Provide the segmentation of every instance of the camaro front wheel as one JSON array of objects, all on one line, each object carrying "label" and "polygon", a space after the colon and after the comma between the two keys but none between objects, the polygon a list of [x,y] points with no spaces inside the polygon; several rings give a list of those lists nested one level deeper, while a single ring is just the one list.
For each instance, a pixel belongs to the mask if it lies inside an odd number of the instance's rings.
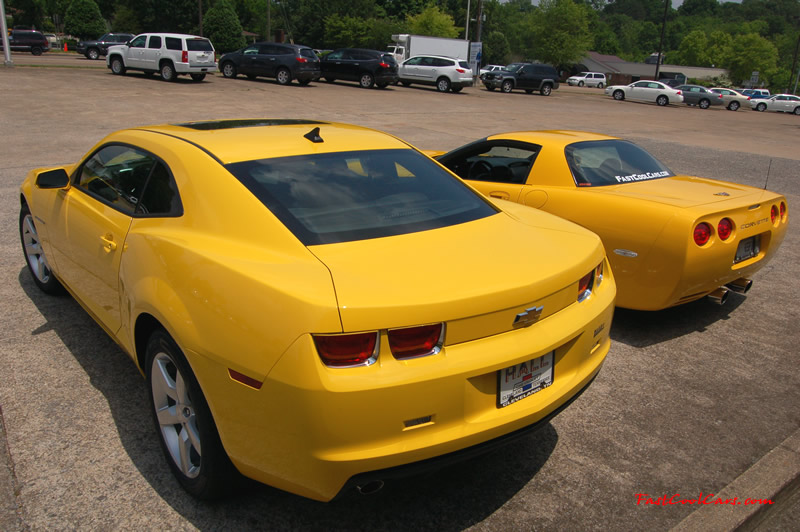
[{"label": "camaro front wheel", "polygon": [[63,288],[59,282],[52,273],[44,253],[33,218],[27,205],[23,205],[20,212],[19,222],[20,238],[28,269],[31,274],[36,285],[43,291],[50,294],[58,294],[63,292]]},{"label": "camaro front wheel", "polygon": [[173,473],[184,488],[192,495],[200,499],[211,499],[220,497],[230,486],[235,470],[223,448],[207,403],[188,363],[174,340],[163,330],[159,329],[152,333],[147,344],[147,379],[151,394],[151,406],[162,449]]}]

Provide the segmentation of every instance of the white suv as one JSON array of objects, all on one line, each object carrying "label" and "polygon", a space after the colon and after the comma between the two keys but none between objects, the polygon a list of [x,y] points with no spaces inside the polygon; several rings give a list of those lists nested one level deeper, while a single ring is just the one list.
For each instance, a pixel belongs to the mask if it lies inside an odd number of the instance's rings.
[{"label": "white suv", "polygon": [[191,35],[167,33],[144,33],[136,36],[126,44],[108,47],[107,65],[114,74],[123,75],[128,70],[138,70],[148,73],[158,72],[164,81],[174,81],[178,74],[190,74],[193,81],[202,81],[209,72],[216,72],[215,52],[212,44],[207,38]]},{"label": "white suv", "polygon": [[398,73],[399,81],[405,86],[409,86],[413,83],[433,85],[441,92],[460,92],[464,87],[473,86],[473,72],[468,62],[464,60],[438,56],[416,56],[405,61],[399,66]]},{"label": "white suv", "polygon": [[567,79],[568,85],[572,86],[576,85],[581,87],[583,86],[603,88],[606,86],[606,77],[604,73],[590,72],[582,72]]}]

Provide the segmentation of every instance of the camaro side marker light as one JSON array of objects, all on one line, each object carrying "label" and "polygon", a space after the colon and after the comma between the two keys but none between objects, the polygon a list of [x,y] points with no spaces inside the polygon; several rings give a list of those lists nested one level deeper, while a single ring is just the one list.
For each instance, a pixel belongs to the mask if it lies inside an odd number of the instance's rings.
[{"label": "camaro side marker light", "polygon": [[229,368],[228,368],[229,375],[232,379],[245,385],[258,390],[262,387],[263,382],[248,376]]}]

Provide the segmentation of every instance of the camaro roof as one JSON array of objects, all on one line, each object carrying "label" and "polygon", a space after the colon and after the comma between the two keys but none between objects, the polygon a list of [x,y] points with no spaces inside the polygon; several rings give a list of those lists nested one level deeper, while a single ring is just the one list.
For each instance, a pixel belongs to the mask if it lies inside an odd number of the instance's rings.
[{"label": "camaro roof", "polygon": [[[141,127],[128,131],[143,131],[166,135],[184,140],[211,155],[223,164],[277,157],[358,150],[389,149],[409,149],[408,144],[388,134],[366,128],[346,124],[309,120],[279,119],[243,119],[171,124]],[[314,142],[312,133],[317,127],[321,142]]]},{"label": "camaro roof", "polygon": [[588,132],[565,130],[542,130],[540,131],[530,131],[510,132],[487,137],[487,140],[503,139],[508,139],[540,144],[546,143],[549,146],[561,145],[563,147],[576,142],[603,140],[619,140],[618,138],[606,135]]}]

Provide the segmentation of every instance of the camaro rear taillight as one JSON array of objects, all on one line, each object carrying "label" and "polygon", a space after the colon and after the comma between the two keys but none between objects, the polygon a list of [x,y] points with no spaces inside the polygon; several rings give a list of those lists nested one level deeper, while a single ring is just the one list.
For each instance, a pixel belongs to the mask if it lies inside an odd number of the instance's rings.
[{"label": "camaro rear taillight", "polygon": [[378,349],[378,331],[362,333],[333,335],[318,335],[313,337],[319,355],[325,365],[332,367],[349,367],[370,365],[376,360]]},{"label": "camaro rear taillight", "polygon": [[388,337],[389,343],[393,356],[398,359],[407,359],[435,354],[439,352],[443,338],[443,322],[438,324],[396,329],[392,329],[388,331]]},{"label": "camaro rear taillight", "polygon": [[693,233],[693,237],[695,242],[698,246],[702,246],[706,244],[710,239],[712,232],[712,228],[708,223],[702,222],[696,226]]},{"label": "camaro rear taillight", "polygon": [[188,63],[188,51],[184,51],[186,50],[182,51],[181,60],[181,62],[186,63]]},{"label": "camaro rear taillight", "polygon": [[597,267],[595,270],[595,286],[599,286],[603,279],[603,262],[601,262]]},{"label": "camaro rear taillight", "polygon": [[717,229],[717,233],[721,240],[725,241],[729,238],[732,232],[733,228],[733,222],[728,218],[723,218],[719,223]]},{"label": "camaro rear taillight", "polygon": [[779,216],[779,211],[777,206],[773,204],[770,211],[771,221],[774,225]]}]

